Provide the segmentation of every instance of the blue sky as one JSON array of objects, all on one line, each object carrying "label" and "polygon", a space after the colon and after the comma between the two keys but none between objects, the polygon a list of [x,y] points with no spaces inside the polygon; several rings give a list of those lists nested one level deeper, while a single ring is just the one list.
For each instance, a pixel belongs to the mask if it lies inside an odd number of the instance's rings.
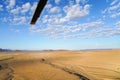
[{"label": "blue sky", "polygon": [[72,50],[87,49],[91,49],[112,48],[120,48],[120,0],[68,0],[48,0],[47,4],[45,8],[40,17],[35,25],[31,25],[29,24],[36,7],[38,0],[0,0],[0,48],[17,49],[37,50],[50,49],[68,49]]}]

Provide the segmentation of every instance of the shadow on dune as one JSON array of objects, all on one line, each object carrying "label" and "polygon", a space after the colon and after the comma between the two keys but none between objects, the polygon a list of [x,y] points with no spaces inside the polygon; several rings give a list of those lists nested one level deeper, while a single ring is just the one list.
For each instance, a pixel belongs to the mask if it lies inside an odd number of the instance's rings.
[{"label": "shadow on dune", "polygon": [[4,62],[7,60],[13,59],[13,57],[9,57],[11,58],[7,58],[0,60],[0,80],[12,80],[14,76],[13,77],[14,73],[14,70],[11,68],[10,67],[8,64],[9,63]]}]

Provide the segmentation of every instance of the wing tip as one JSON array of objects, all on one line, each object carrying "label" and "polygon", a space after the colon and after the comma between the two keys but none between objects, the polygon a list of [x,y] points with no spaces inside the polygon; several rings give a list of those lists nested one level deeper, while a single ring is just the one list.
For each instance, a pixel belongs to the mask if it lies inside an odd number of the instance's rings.
[{"label": "wing tip", "polygon": [[34,25],[36,23],[34,22],[30,22],[31,25]]}]

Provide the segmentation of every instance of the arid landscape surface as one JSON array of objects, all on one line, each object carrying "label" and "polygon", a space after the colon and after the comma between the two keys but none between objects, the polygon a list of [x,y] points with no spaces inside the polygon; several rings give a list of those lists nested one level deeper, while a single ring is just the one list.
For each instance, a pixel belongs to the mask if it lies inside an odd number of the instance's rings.
[{"label": "arid landscape surface", "polygon": [[53,51],[41,51],[21,52],[1,52],[0,55],[0,80],[120,80],[120,50],[116,49],[114,50],[107,50],[81,51],[69,51],[65,50]]}]

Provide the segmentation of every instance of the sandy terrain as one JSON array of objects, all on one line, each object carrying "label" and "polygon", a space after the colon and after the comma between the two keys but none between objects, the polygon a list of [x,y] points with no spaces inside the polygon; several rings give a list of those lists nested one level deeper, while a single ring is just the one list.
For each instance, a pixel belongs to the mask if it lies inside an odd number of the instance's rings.
[{"label": "sandy terrain", "polygon": [[116,50],[118,49],[114,50],[108,50],[90,51],[54,51],[36,52],[14,52],[0,53],[0,80],[120,80],[120,50]]}]

